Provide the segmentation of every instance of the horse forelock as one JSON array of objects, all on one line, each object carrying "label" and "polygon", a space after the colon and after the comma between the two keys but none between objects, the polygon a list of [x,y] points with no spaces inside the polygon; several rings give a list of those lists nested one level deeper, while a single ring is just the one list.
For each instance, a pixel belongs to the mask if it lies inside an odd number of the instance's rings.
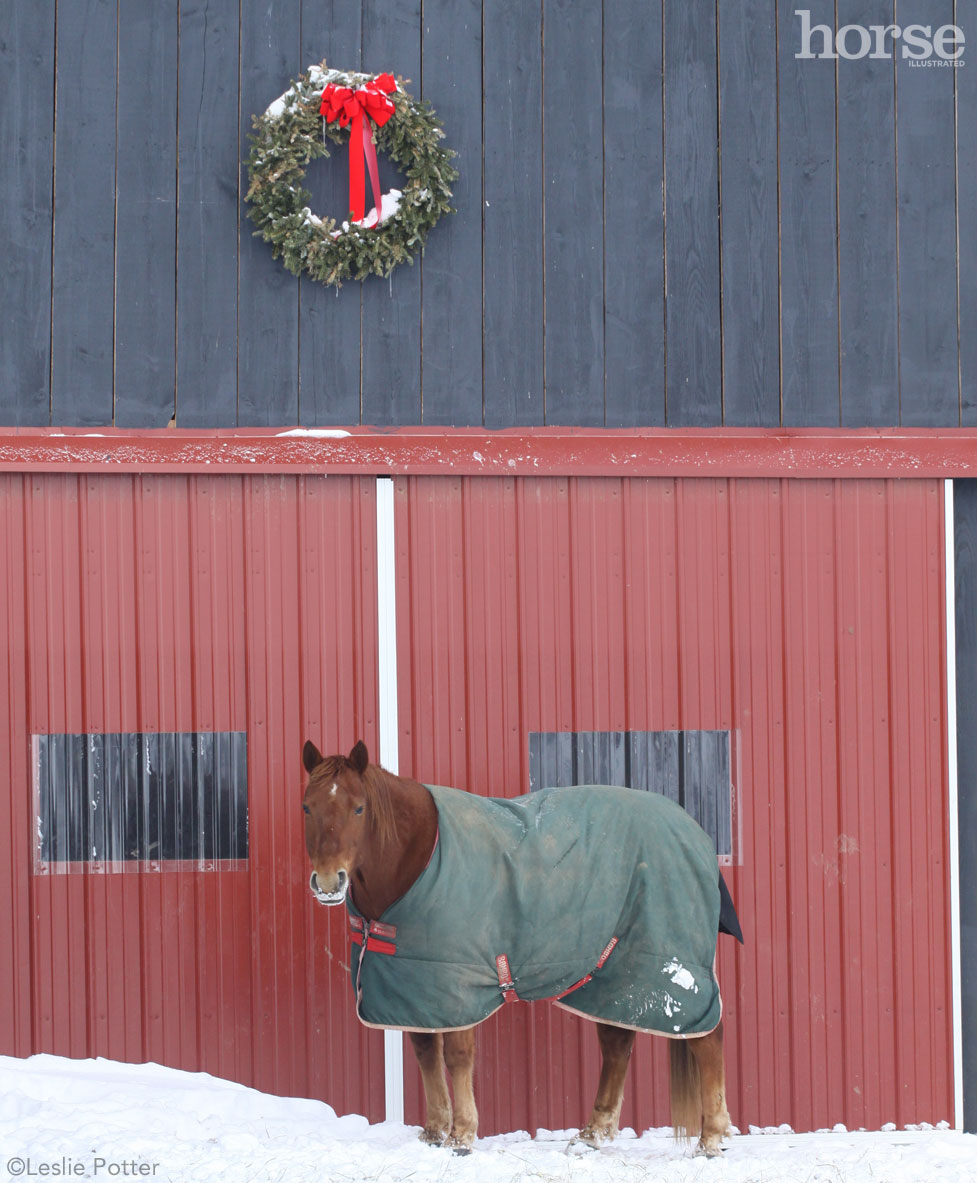
[{"label": "horse forelock", "polygon": [[[394,839],[396,832],[396,820],[389,783],[392,776],[378,765],[369,764],[361,777],[364,789],[370,824],[381,848],[385,847]],[[339,755],[325,758],[314,770],[315,779],[340,781],[342,774],[357,776],[345,756]]]}]

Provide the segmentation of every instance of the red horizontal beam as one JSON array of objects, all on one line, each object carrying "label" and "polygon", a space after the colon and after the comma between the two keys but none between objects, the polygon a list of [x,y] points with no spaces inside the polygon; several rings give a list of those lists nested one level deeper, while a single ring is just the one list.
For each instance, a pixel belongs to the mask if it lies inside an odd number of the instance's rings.
[{"label": "red horizontal beam", "polygon": [[479,428],[421,428],[383,430],[368,428],[291,430],[161,430],[0,428],[0,471],[42,472],[239,473],[270,472],[374,474],[538,475],[845,478],[977,476],[977,430],[973,429],[622,429],[526,428],[492,431]]}]

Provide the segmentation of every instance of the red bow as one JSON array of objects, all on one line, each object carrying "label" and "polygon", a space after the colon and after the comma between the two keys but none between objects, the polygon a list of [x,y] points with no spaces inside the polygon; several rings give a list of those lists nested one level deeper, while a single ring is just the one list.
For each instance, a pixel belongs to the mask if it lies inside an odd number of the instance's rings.
[{"label": "red bow", "polygon": [[390,73],[383,73],[356,90],[332,84],[325,85],[319,111],[329,123],[338,120],[341,128],[352,124],[349,146],[349,203],[353,221],[363,221],[365,209],[364,157],[369,170],[377,214],[376,226],[379,222],[382,208],[376,153],[370,121],[381,127],[391,118],[395,111],[394,103],[386,96],[396,90],[396,81]]}]

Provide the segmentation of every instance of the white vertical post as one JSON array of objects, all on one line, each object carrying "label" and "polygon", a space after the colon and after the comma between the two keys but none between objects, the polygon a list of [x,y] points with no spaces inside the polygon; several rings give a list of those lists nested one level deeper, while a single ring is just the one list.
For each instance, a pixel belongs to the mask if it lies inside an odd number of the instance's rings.
[{"label": "white vertical post", "polygon": [[948,821],[950,898],[954,1107],[954,1127],[960,1131],[963,1127],[963,1073],[961,956],[958,805],[955,602],[955,542],[953,480],[945,480],[944,515],[946,621],[947,719],[948,750],[947,755],[949,816]]},{"label": "white vertical post", "polygon": [[[393,479],[378,476],[376,492],[377,518],[377,571],[379,738],[378,762],[391,773],[399,774],[397,683],[394,494]],[[385,1118],[390,1121],[404,1122],[403,1034],[398,1031],[384,1031],[384,1048]]]}]

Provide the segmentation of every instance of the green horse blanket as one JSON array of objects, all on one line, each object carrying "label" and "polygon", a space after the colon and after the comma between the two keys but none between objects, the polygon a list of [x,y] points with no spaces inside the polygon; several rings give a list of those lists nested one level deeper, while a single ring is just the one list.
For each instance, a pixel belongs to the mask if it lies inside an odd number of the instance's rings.
[{"label": "green horse blanket", "polygon": [[719,868],[711,839],[681,807],[657,793],[615,787],[587,786],[543,790],[515,799],[484,798],[455,789],[428,786],[438,809],[438,839],[428,866],[403,896],[376,922],[366,922],[346,895],[352,935],[351,972],[358,1017],[369,1026],[420,1031],[452,1030],[477,1024],[507,1002],[550,999],[587,1018],[674,1037],[708,1034],[721,1018],[721,999],[713,968],[721,905]]}]

